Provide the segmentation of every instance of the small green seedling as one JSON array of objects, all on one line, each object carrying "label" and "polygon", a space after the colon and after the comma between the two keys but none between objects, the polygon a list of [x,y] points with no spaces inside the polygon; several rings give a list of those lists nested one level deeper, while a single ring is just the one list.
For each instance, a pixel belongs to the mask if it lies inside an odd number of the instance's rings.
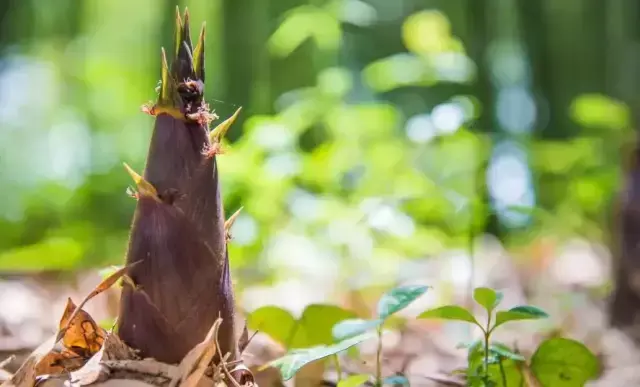
[{"label": "small green seedling", "polygon": [[423,312],[417,318],[435,318],[462,321],[476,325],[482,330],[483,338],[465,346],[468,350],[468,366],[466,371],[467,385],[474,387],[517,387],[525,385],[525,369],[535,379],[540,387],[581,387],[589,380],[594,378],[598,372],[598,363],[596,358],[582,343],[564,338],[549,339],[540,344],[528,365],[524,357],[503,344],[490,342],[491,336],[495,329],[508,322],[523,320],[534,320],[548,317],[547,313],[534,306],[519,306],[506,310],[494,311],[502,300],[504,294],[489,288],[481,287],[474,290],[474,300],[487,311],[487,324],[481,324],[471,312],[464,308],[456,305],[448,305]]},{"label": "small green seedling", "polygon": [[[317,304],[308,306],[297,320],[287,310],[273,306],[267,306],[250,313],[248,324],[251,329],[262,331],[283,344],[288,350],[286,355],[269,363],[262,368],[272,366],[279,369],[284,380],[290,380],[304,365],[331,356],[335,362],[338,374],[338,387],[355,387],[374,380],[376,387],[384,385],[409,385],[407,378],[400,375],[392,375],[383,379],[381,373],[381,338],[384,325],[390,316],[405,308],[429,289],[425,286],[404,286],[393,289],[382,296],[378,303],[375,319],[367,320],[355,318],[355,313],[343,309],[337,306]],[[487,311],[487,321],[482,325],[471,312],[457,305],[447,305],[421,313],[417,318],[436,318],[468,322],[479,327],[483,333],[482,339],[464,346],[468,351],[468,366],[464,371],[467,387],[517,387],[524,386],[547,387],[580,387],[598,375],[599,365],[596,357],[581,343],[567,338],[555,338],[543,340],[529,362],[525,357],[503,344],[491,341],[491,334],[500,326],[511,321],[543,319],[549,316],[545,312],[534,306],[519,306],[506,310],[496,310],[503,298],[503,294],[489,288],[482,287],[474,290],[474,300]],[[377,359],[375,381],[371,375],[357,374],[341,380],[341,372],[337,354],[373,337],[378,337]]]},{"label": "small green seedling", "polygon": [[381,373],[382,338],[383,327],[385,322],[389,317],[405,308],[412,302],[425,293],[429,287],[425,286],[420,286],[412,285],[410,286],[403,286],[395,288],[383,295],[378,302],[376,314],[376,318],[371,320],[355,319],[351,319],[340,322],[333,327],[333,335],[335,339],[341,340],[361,334],[376,329],[378,340],[378,345],[376,357],[376,380],[375,385],[379,387],[384,384]]},{"label": "small green seedling", "polygon": [[[289,380],[304,366],[308,363],[328,357],[333,356],[340,375],[340,369],[337,354],[373,337],[378,337],[376,385],[381,386],[384,382],[381,376],[381,343],[382,327],[385,321],[392,315],[403,309],[428,290],[427,286],[402,286],[394,289],[384,294],[379,301],[377,307],[376,318],[372,320],[365,320],[353,318],[355,314],[337,307],[328,305],[314,305],[307,307],[299,320],[295,320],[288,312],[276,307],[271,306],[258,309],[252,313],[249,319],[249,327],[255,329],[262,325],[262,331],[271,335],[277,340],[286,343],[289,349],[314,343],[312,347],[301,349],[290,349],[286,355],[269,363],[265,366],[272,366],[279,369],[284,380]],[[359,385],[366,381],[363,375],[355,375],[339,381],[341,387]],[[328,345],[326,333],[318,337],[318,332],[323,332],[327,332],[327,326],[331,334],[333,342]],[[319,318],[311,318],[310,308],[319,309],[313,313]],[[301,332],[306,333],[307,340],[300,338]],[[315,335],[313,340],[308,338],[310,334]]]},{"label": "small green seedling", "polygon": [[304,366],[314,361],[335,355],[349,348],[375,336],[374,332],[367,332],[362,334],[343,340],[331,345],[320,345],[309,348],[291,350],[282,357],[275,360],[262,367],[262,369],[271,366],[279,369],[283,379],[285,381],[290,379]]},{"label": "small green seedling", "polygon": [[275,306],[270,305],[259,308],[250,313],[247,320],[248,328],[268,335],[282,345],[288,350],[295,349],[307,348],[319,345],[330,345],[335,343],[332,333],[333,326],[338,322],[356,317],[355,313],[335,305],[323,304],[311,304],[306,307],[299,318],[294,317],[288,310]]}]

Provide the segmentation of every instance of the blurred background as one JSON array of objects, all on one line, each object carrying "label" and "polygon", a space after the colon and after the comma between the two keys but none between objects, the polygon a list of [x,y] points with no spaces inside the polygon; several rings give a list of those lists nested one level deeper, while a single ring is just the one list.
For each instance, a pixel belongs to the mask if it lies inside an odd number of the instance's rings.
[{"label": "blurred background", "polygon": [[[100,281],[100,270],[122,263],[135,202],[124,192],[131,182],[121,162],[142,171],[154,120],[140,111],[140,105],[156,98],[154,90],[160,77],[160,47],[172,44],[176,4],[190,9],[193,37],[206,20],[206,99],[223,120],[242,105],[242,114],[228,135],[227,152],[219,160],[227,215],[245,206],[233,229],[230,256],[239,305],[248,312],[266,304],[282,306],[297,314],[309,303],[330,302],[365,311],[382,291],[398,284],[419,283],[434,287],[408,314],[442,303],[468,303],[471,287],[485,285],[505,290],[505,306],[527,302],[546,308],[553,318],[530,329],[563,329],[580,338],[602,336],[617,313],[606,305],[618,297],[618,326],[632,326],[640,301],[628,279],[636,271],[613,269],[626,259],[633,269],[633,254],[624,254],[618,235],[635,241],[633,231],[618,229],[627,213],[632,228],[634,194],[634,177],[635,121],[640,111],[640,3],[630,0],[587,1],[583,0],[153,0],[31,1],[5,0],[0,3],[0,301],[0,352],[35,345],[56,325],[69,295],[77,301]],[[117,295],[94,300],[88,308],[104,322],[112,318]],[[464,326],[435,324],[432,328],[458,339],[466,335]]]}]

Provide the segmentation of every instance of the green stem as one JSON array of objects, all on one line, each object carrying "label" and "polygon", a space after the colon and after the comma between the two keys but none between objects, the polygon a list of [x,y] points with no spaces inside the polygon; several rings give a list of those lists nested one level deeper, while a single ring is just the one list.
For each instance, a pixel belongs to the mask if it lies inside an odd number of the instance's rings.
[{"label": "green stem", "polygon": [[489,371],[488,367],[489,365],[488,359],[489,355],[489,340],[491,332],[490,326],[491,324],[491,312],[488,311],[487,324],[484,334],[484,365],[485,375],[487,375],[488,377]]},{"label": "green stem", "polygon": [[342,379],[342,374],[340,362],[339,358],[337,354],[334,354],[333,357],[335,364],[337,375],[337,380],[339,383]]},{"label": "green stem", "polygon": [[503,364],[502,359],[502,357],[498,356],[500,370],[502,381],[502,383],[504,387],[507,387],[507,380],[506,375]]},{"label": "green stem", "polygon": [[377,330],[378,336],[378,344],[376,358],[376,387],[381,387],[382,385],[382,349],[382,325],[380,325]]}]

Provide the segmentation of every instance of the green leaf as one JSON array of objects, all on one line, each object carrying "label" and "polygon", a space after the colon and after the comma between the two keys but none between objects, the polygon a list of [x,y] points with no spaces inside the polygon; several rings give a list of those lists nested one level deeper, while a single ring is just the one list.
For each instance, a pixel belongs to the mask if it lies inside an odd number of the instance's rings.
[{"label": "green leaf", "polygon": [[323,304],[311,304],[305,308],[298,322],[296,331],[290,344],[291,347],[298,348],[304,348],[323,344],[328,345],[334,343],[334,338],[332,334],[333,327],[338,323],[345,320],[354,318],[356,314],[352,312],[335,305]]},{"label": "green leaf", "polygon": [[494,343],[490,345],[490,352],[503,358],[512,360],[517,361],[526,361],[525,357],[512,351],[509,347],[503,344],[499,343]]},{"label": "green leaf", "polygon": [[321,345],[310,348],[291,351],[284,356],[269,363],[268,366],[272,366],[280,370],[283,380],[289,380],[304,366],[312,362],[343,351],[366,340],[377,336],[372,331],[364,334],[356,336],[328,346]]},{"label": "green leaf", "polygon": [[549,317],[547,313],[540,309],[536,307],[532,306],[518,306],[505,311],[498,311],[496,314],[496,320],[495,324],[492,328],[492,330],[505,323],[510,321],[525,320],[529,320],[540,319]]},{"label": "green leaf", "polygon": [[484,347],[480,345],[471,348],[468,357],[468,364],[467,379],[470,386],[490,386],[502,387],[521,386],[523,381],[522,374],[518,366],[518,362],[510,359],[506,359],[494,350],[499,345],[492,345],[489,352],[488,361],[489,365],[487,374],[484,371]]},{"label": "green leaf", "polygon": [[362,334],[380,326],[384,322],[380,320],[347,319],[349,320],[344,320],[334,325],[332,331],[332,335],[335,340],[342,340]]},{"label": "green leaf", "polygon": [[449,305],[425,311],[421,313],[417,318],[436,318],[441,319],[463,321],[472,323],[480,326],[480,325],[475,318],[469,311],[462,307],[455,305]]},{"label": "green leaf", "polygon": [[249,329],[263,332],[287,348],[289,348],[290,341],[292,341],[295,327],[296,327],[296,321],[289,311],[275,306],[264,306],[253,311],[247,318],[247,325]]},{"label": "green leaf", "polygon": [[323,344],[328,345],[333,343],[332,328],[337,322],[354,317],[355,313],[334,305],[322,304],[313,304],[306,307],[298,321],[287,310],[274,306],[267,306],[259,308],[250,314],[248,320],[248,328],[263,332],[288,348],[305,348]]},{"label": "green leaf", "polygon": [[494,290],[490,288],[484,287],[479,287],[474,290],[474,299],[478,304],[483,306],[490,314],[496,306],[501,302],[503,298],[503,294]]},{"label": "green leaf", "polygon": [[416,299],[422,295],[428,290],[428,286],[421,286],[412,285],[408,286],[403,286],[395,288],[384,294],[380,299],[377,306],[377,315],[380,320],[384,320],[391,315],[403,309]]},{"label": "green leaf", "polygon": [[586,346],[579,342],[574,340],[563,338],[553,338],[545,341],[538,347],[532,358],[530,367],[537,380],[540,382],[543,387],[582,387],[589,380],[596,378],[599,372],[599,366],[597,358]]},{"label": "green leaf", "polygon": [[360,386],[366,382],[370,379],[370,376],[366,374],[355,374],[341,380],[337,385],[337,387],[356,387]]},{"label": "green leaf", "polygon": [[383,385],[395,385],[410,386],[409,380],[404,376],[402,375],[395,375],[384,378],[383,383]]}]

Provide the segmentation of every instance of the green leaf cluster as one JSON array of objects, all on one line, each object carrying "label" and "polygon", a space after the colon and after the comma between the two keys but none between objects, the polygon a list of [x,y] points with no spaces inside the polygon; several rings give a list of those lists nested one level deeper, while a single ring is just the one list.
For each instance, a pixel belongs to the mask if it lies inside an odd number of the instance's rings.
[{"label": "green leaf cluster", "polygon": [[[289,312],[277,307],[269,306],[258,309],[251,314],[248,321],[251,329],[258,329],[267,334],[290,349],[286,355],[267,364],[279,369],[284,380],[289,380],[306,364],[337,354],[381,333],[380,328],[386,319],[404,308],[427,291],[428,287],[424,286],[404,286],[393,289],[382,296],[378,302],[376,318],[369,320],[352,318],[356,315],[339,307],[328,305],[311,305],[304,310],[300,319],[296,321]],[[361,379],[345,379],[344,383],[355,383]],[[302,348],[306,345],[311,345],[307,348]],[[376,334],[374,327],[378,330]]]},{"label": "green leaf cluster", "polygon": [[468,366],[466,370],[467,384],[473,387],[492,387],[523,386],[525,369],[543,387],[577,387],[584,386],[586,382],[598,375],[598,361],[586,346],[574,340],[563,338],[547,339],[541,343],[529,362],[520,354],[501,343],[490,342],[490,338],[495,329],[508,322],[526,320],[535,320],[548,317],[547,313],[537,307],[528,305],[518,306],[505,310],[496,310],[503,298],[503,293],[485,287],[474,289],[473,299],[487,311],[487,323],[482,325],[469,310],[457,305],[448,305],[425,311],[417,318],[434,318],[467,322],[478,326],[483,331],[483,339],[464,346],[468,348]]}]

